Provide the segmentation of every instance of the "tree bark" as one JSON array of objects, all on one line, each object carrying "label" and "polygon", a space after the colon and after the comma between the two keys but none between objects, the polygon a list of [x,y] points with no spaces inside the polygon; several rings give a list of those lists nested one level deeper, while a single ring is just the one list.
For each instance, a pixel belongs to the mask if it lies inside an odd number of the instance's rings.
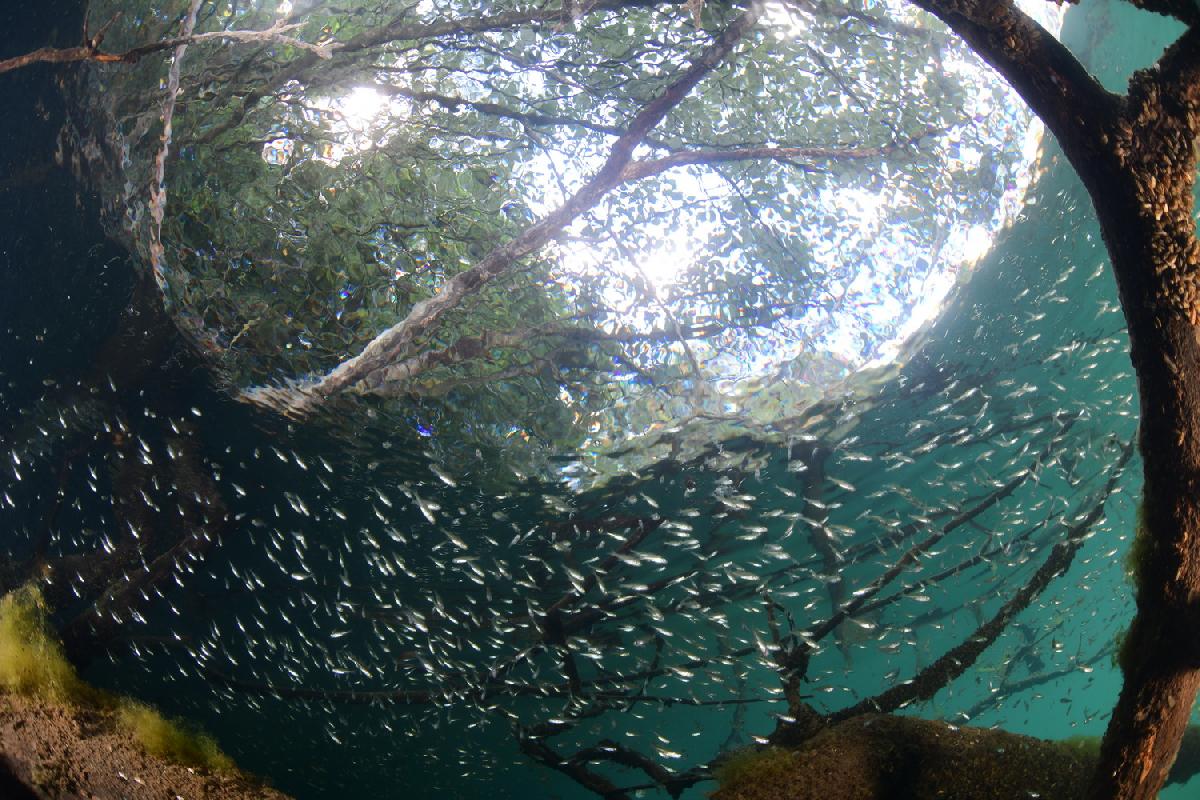
[{"label": "tree bark", "polygon": [[1102,232],[1110,254],[1129,331],[1132,361],[1138,381],[1141,414],[1140,443],[1144,463],[1143,518],[1134,547],[1137,610],[1123,653],[1124,684],[1103,743],[1100,763],[1091,787],[1090,798],[1154,799],[1165,781],[1188,722],[1200,683],[1197,601],[1200,597],[1200,252],[1193,207],[1197,139],[1200,126],[1200,28],[1193,28],[1153,68],[1134,75],[1125,107],[1109,134],[1118,169],[1083,176],[1096,205]]},{"label": "tree bark", "polygon": [[1178,750],[1200,683],[1197,601],[1200,597],[1200,255],[1192,197],[1200,132],[1200,30],[1194,9],[1170,0],[1130,0],[1136,5],[1173,16],[1192,26],[1152,68],[1135,73],[1125,98],[1106,92],[1066,49],[1007,0],[913,0],[942,19],[1007,79],[1053,132],[1092,198],[1112,263],[1128,327],[1141,407],[1140,445],[1145,473],[1143,526],[1133,555],[1138,563],[1137,613],[1125,648],[1125,682],[1111,720],[1088,796],[1095,799],[1147,800],[1157,796]]}]

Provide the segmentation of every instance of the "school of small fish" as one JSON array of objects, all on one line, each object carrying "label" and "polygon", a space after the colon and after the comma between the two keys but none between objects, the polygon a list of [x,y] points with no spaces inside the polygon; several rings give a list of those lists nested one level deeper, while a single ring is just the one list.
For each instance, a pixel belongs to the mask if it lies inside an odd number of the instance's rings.
[{"label": "school of small fish", "polygon": [[[1069,261],[1018,270],[1010,306],[967,295],[942,333],[872,397],[826,403],[752,441],[719,442],[685,461],[663,460],[582,492],[545,478],[491,482],[474,465],[423,449],[429,439],[399,418],[380,414],[353,443],[295,424],[263,431],[246,410],[210,397],[188,409],[158,409],[149,401],[112,402],[121,386],[47,386],[0,441],[0,527],[9,559],[57,559],[137,549],[128,574],[151,569],[162,551],[142,550],[140,519],[203,527],[214,504],[184,478],[201,468],[226,506],[219,536],[200,554],[184,554],[128,612],[108,612],[121,633],[108,642],[99,674],[114,685],[155,699],[226,734],[234,751],[263,751],[255,769],[288,771],[286,753],[337,750],[338,763],[383,776],[421,769],[432,787],[486,786],[502,773],[532,769],[511,745],[512,730],[550,726],[563,753],[611,739],[679,772],[767,734],[786,711],[778,671],[780,649],[800,642],[814,653],[803,693],[821,711],[842,708],[909,680],[997,612],[1078,520],[1105,504],[1073,568],[1014,623],[970,672],[931,700],[929,713],[985,725],[1003,719],[1013,728],[1043,695],[1058,697],[1071,724],[1090,731],[1110,698],[1088,699],[1086,688],[1109,666],[1113,635],[1131,613],[1118,556],[1129,542],[1139,470],[1131,467],[1110,492],[1104,489],[1136,427],[1136,407],[1122,319],[1099,255],[1090,267]],[[88,583],[83,564],[70,583],[78,592]],[[224,718],[247,728],[242,738],[220,725]],[[149,476],[129,488],[126,474]],[[880,578],[903,558],[894,578]]]}]

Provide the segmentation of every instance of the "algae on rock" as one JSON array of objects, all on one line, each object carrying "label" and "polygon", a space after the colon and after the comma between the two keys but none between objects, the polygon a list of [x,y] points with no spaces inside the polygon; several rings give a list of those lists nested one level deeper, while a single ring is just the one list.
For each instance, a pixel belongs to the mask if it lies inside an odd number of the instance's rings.
[{"label": "algae on rock", "polygon": [[[826,728],[795,747],[774,746],[732,754],[714,770],[719,786],[713,800],[932,800],[943,798],[958,800],[1028,800],[1032,797],[1072,800],[1084,798],[1087,784],[1098,758],[1098,740],[1079,737],[1062,741],[1050,741],[1008,732],[886,714],[861,715]],[[1184,781],[1200,768],[1200,730],[1191,728],[1170,780]]]},{"label": "algae on rock", "polygon": [[67,659],[47,620],[47,606],[37,586],[27,585],[0,597],[0,692],[86,713],[100,720],[100,727],[113,727],[128,735],[148,754],[176,764],[219,772],[235,771],[232,760],[222,752],[212,738],[166,717],[147,705],[94,688],[83,681]]}]

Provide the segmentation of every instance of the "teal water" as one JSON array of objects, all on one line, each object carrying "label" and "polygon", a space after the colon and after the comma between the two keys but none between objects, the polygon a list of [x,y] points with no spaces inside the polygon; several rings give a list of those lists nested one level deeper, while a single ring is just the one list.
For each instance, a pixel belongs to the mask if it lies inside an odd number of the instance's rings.
[{"label": "teal water", "polygon": [[[380,406],[366,419],[341,406],[304,423],[289,422],[235,402],[207,383],[197,364],[180,354],[124,385],[96,376],[94,368],[133,283],[128,262],[103,241],[93,197],[76,199],[64,172],[4,191],[0,208],[8,248],[3,273],[5,347],[0,386],[0,530],[7,560],[108,552],[123,521],[143,518],[119,504],[130,474],[141,475],[133,494],[156,528],[196,525],[205,512],[193,485],[215,487],[229,520],[196,557],[179,559],[91,656],[87,677],[200,723],[238,762],[298,797],[587,797],[588,792],[519,753],[512,727],[572,717],[561,654],[539,645],[535,622],[563,596],[573,658],[587,686],[608,687],[609,708],[548,741],[565,754],[610,738],[680,772],[769,733],[785,709],[770,659],[766,593],[800,630],[817,624],[912,546],[962,514],[971,517],[928,548],[879,596],[890,602],[860,614],[822,642],[804,690],[818,711],[835,711],[903,682],[974,632],[1018,590],[1076,523],[1101,501],[1104,509],[1070,566],[966,672],[932,699],[903,712],[1054,738],[1101,734],[1119,684],[1111,649],[1133,610],[1122,561],[1130,540],[1141,477],[1136,455],[1105,491],[1136,428],[1137,410],[1122,317],[1089,200],[1052,143],[1046,144],[1030,202],[901,369],[867,396],[830,403],[777,423],[771,433],[721,441],[683,461],[662,460],[582,494],[552,482],[497,480],[483,460],[439,445],[442,421],[427,409]],[[1068,14],[1063,38],[1082,54],[1112,87],[1154,58],[1173,32],[1168,24],[1115,3],[1089,0]],[[17,83],[9,107],[26,107],[53,86],[44,72]],[[632,557],[602,566],[627,537],[648,528]],[[601,768],[620,787],[646,782],[636,771]],[[829,450],[820,480],[807,454],[816,442]],[[816,546],[816,529],[830,531],[833,556]],[[158,553],[147,551],[127,567],[132,575]],[[1168,789],[1163,798],[1191,796],[1187,786]],[[188,483],[191,468],[202,470],[208,482]],[[602,586],[578,585],[600,572]]]}]

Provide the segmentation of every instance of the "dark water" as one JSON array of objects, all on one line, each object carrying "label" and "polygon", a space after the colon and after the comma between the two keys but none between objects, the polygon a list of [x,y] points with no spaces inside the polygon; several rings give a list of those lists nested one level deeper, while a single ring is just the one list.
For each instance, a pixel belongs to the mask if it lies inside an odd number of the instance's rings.
[{"label": "dark water", "polygon": [[[5,125],[4,146],[0,151],[0,172],[3,176],[3,247],[0,251],[0,318],[4,325],[5,345],[0,355],[5,384],[0,400],[6,432],[20,410],[44,393],[46,380],[71,377],[86,367],[93,345],[114,328],[115,315],[131,285],[124,252],[105,241],[93,199],[79,189],[54,162],[54,146],[62,121],[63,99],[52,70],[38,67],[6,75],[0,87],[5,106],[13,111]],[[46,43],[73,45],[78,35],[80,14],[71,2],[57,8],[52,4],[7,4],[0,12],[3,29],[0,56],[6,58]],[[58,324],[68,318],[75,324]]]},{"label": "dark water", "polygon": [[[743,436],[682,462],[664,461],[581,495],[551,483],[496,479],[486,463],[437,448],[438,425],[419,408],[343,408],[297,424],[232,401],[156,319],[128,317],[137,302],[133,261],[103,235],[96,201],[52,161],[63,106],[53,71],[37,68],[0,77],[6,122],[0,200],[0,318],[7,339],[0,353],[0,550],[12,565],[79,554],[119,554],[126,528],[142,526],[146,539],[117,571],[136,576],[167,558],[166,575],[126,608],[102,637],[79,639],[87,677],[202,724],[239,763],[299,797],[586,797],[586,791],[520,754],[512,728],[572,716],[560,652],[535,646],[541,633],[531,621],[566,595],[574,656],[586,685],[612,687],[611,709],[548,741],[565,753],[612,738],[679,772],[771,731],[784,706],[764,642],[770,638],[765,593],[804,630],[872,581],[910,546],[966,514],[880,597],[895,597],[828,636],[812,662],[806,693],[821,712],[846,707],[910,678],[996,613],[1091,508],[1105,507],[1072,563],[962,677],[910,713],[1055,738],[1101,733],[1120,680],[1111,662],[1112,643],[1132,611],[1121,560],[1130,539],[1140,480],[1136,456],[1105,490],[1136,427],[1136,406],[1122,319],[1088,199],[1050,143],[1032,205],[1001,240],[904,368],[864,399],[831,403],[763,440]],[[1069,17],[1065,37],[1083,52],[1119,35],[1124,65],[1104,64],[1109,82],[1152,59],[1171,31],[1152,20],[1098,2]],[[1,55],[72,38],[78,25],[67,7],[0,11]],[[634,557],[603,568],[605,588],[575,589],[629,537],[649,526]],[[62,623],[88,611],[86,597],[60,605]],[[183,555],[171,548],[196,531],[212,533]],[[818,479],[809,454],[815,441],[829,449]],[[605,771],[621,787],[644,782],[637,772]],[[833,556],[814,543],[816,527],[832,531]]]}]

